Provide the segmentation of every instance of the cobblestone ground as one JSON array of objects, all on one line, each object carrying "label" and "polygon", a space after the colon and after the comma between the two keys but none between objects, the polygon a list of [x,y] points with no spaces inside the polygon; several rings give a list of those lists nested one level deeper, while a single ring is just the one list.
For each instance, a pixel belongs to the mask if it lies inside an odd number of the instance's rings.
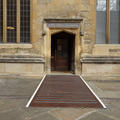
[{"label": "cobblestone ground", "polygon": [[86,109],[80,108],[30,108],[32,107],[28,108],[25,107],[29,99],[33,93],[37,86],[40,81],[40,78],[25,78],[18,76],[0,76],[0,120],[119,120],[120,118],[120,77],[104,77],[106,78],[99,77],[99,79],[94,77],[84,77],[84,78],[91,87],[99,97],[100,97],[107,107],[107,109],[98,109],[84,108]]}]

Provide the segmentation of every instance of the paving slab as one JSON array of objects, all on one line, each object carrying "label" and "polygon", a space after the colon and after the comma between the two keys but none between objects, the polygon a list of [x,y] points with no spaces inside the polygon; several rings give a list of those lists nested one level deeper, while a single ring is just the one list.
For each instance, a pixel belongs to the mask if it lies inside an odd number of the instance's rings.
[{"label": "paving slab", "polygon": [[77,120],[116,120],[109,117],[96,112],[97,113],[93,113],[89,115],[87,115],[82,118],[82,117],[79,119]]},{"label": "paving slab", "polygon": [[85,108],[81,109],[82,108],[68,108],[70,109],[66,108],[60,108],[60,109],[52,111],[53,112],[50,111],[49,113],[56,118],[60,120],[60,119],[63,120],[76,120],[76,119],[80,117],[78,116],[82,116],[87,113],[92,112],[94,112],[98,109],[94,109],[88,108],[90,109]]},{"label": "paving slab", "polygon": [[109,103],[107,107],[107,109],[101,110],[99,110],[99,113],[101,113],[107,116],[111,116],[109,117],[114,118],[117,120],[119,120],[120,118],[120,101],[113,101],[109,102]]},{"label": "paving slab", "polygon": [[50,113],[44,113],[46,114],[39,115],[39,114],[35,116],[35,115],[31,117],[33,118],[27,119],[25,120],[60,120],[58,119],[57,119],[49,114]]},{"label": "paving slab", "polygon": [[6,79],[1,78],[3,79],[0,78],[0,96],[2,97],[7,96],[5,97],[9,96],[7,97],[12,96],[17,96],[15,97],[20,96],[27,96],[29,97],[34,91],[39,83],[41,79],[25,79],[21,78],[21,79],[19,78],[14,79],[16,78],[10,78],[8,79],[4,78]]},{"label": "paving slab", "polygon": [[23,115],[22,114],[24,113],[19,111],[13,110],[10,111],[8,111],[1,113],[0,114],[0,119],[3,120],[24,120]]},{"label": "paving slab", "polygon": [[87,82],[89,85],[93,90],[94,92],[95,90],[95,93],[100,97],[101,97],[105,98],[103,97],[108,98],[120,98],[120,81],[114,82],[116,81],[109,81],[111,82],[107,81],[103,82],[105,81],[87,81]]}]

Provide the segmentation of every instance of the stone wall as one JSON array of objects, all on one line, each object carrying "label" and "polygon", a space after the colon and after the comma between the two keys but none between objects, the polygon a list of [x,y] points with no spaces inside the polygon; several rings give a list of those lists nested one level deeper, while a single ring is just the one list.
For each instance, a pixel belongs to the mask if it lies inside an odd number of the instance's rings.
[{"label": "stone wall", "polygon": [[[103,66],[111,66],[109,65],[111,64],[107,65],[103,64],[102,66],[95,64],[94,66],[94,62],[93,60],[93,64],[88,65],[84,63],[80,61],[81,56],[83,58],[87,56],[95,56],[99,58],[101,56],[120,56],[120,46],[118,45],[97,45],[95,44],[96,34],[96,0],[30,0],[32,1],[31,8],[32,11],[31,16],[31,43],[29,44],[0,44],[0,56],[7,56],[8,59],[11,55],[17,58],[17,56],[20,56],[24,58],[24,56],[28,57],[37,58],[37,57],[41,58],[45,61],[41,63],[39,63],[39,69],[37,67],[38,63],[33,63],[35,62],[29,63],[25,63],[19,62],[9,63],[9,61],[5,63],[0,63],[1,69],[0,73],[7,72],[12,72],[12,71],[8,71],[12,66],[16,66],[14,69],[16,68],[16,70],[13,70],[13,72],[19,71],[18,73],[22,72],[21,73],[25,72],[30,74],[32,73],[36,73],[32,70],[34,69],[36,65],[36,71],[40,69],[40,73],[38,74],[43,74],[43,70],[45,72],[46,58],[51,56],[45,56],[48,51],[49,53],[48,49],[45,49],[45,44],[46,46],[45,39],[51,38],[45,36],[44,25],[44,20],[47,19],[81,19],[83,20],[82,27],[83,36],[79,39],[79,37],[78,38],[79,48],[81,52],[80,53],[76,58],[77,58],[77,64],[80,64],[79,69],[79,73],[92,73],[91,67],[93,66],[96,68],[93,70],[100,69],[97,71],[102,71],[102,67]],[[27,70],[26,66],[30,66],[28,68],[30,67],[30,71],[26,72],[26,70],[24,72],[25,67]],[[23,71],[22,71],[21,71],[22,68],[18,67],[21,65],[23,68]],[[78,33],[78,37],[81,34],[79,33]],[[83,65],[81,66],[82,63]],[[103,74],[102,72],[100,73]]]},{"label": "stone wall", "polygon": [[37,63],[0,63],[0,75],[16,75],[20,76],[18,75],[25,76],[42,76],[44,73],[44,64],[40,63],[39,64]]},{"label": "stone wall", "polygon": [[120,76],[120,56],[88,56],[81,58],[82,66],[82,75],[85,76],[97,76],[95,77],[100,76]]},{"label": "stone wall", "polygon": [[[33,0],[32,5],[32,13],[33,13],[31,17],[32,22],[31,27],[32,36],[31,37],[32,46],[31,48],[25,47],[19,47],[19,44],[15,49],[15,44],[10,44],[6,46],[10,46],[7,48],[3,48],[1,44],[0,47],[0,55],[8,54],[9,55],[22,55],[20,54],[35,55],[44,56],[44,46],[43,27],[43,22],[45,18],[52,18],[57,19],[55,18],[60,18],[65,19],[63,18],[73,19],[82,18],[84,21],[84,39],[83,44],[85,47],[83,48],[85,52],[91,52],[91,43],[92,45],[95,39],[95,0],[59,0],[61,1],[55,0]],[[89,44],[89,48],[88,46],[87,44]]]},{"label": "stone wall", "polygon": [[[49,52],[47,51],[45,51],[45,39],[43,34],[44,32],[43,28],[44,24],[44,19],[51,19],[49,18],[56,19],[83,19],[84,37],[81,42],[80,46],[84,46],[80,48],[84,49],[83,50],[83,53],[88,54],[90,54],[92,51],[92,47],[95,40],[95,10],[96,0],[31,0],[32,2],[31,6],[32,10],[31,19],[31,44],[0,44],[0,56],[7,56],[8,59],[11,55],[17,58],[17,56],[30,56],[32,57],[37,56],[37,57],[45,59],[45,52]],[[29,73],[34,70],[31,68],[35,68],[32,66],[36,66],[37,71],[38,70],[37,65],[33,65],[38,63],[20,63],[13,62],[15,63],[9,63],[9,60],[8,62],[0,64],[1,68],[1,70],[0,72],[9,72],[18,73],[28,72]],[[40,64],[39,67],[41,66],[41,70],[39,71],[44,71],[43,68],[44,68],[44,64],[42,62],[43,66]],[[28,70],[28,66],[30,67],[30,71]],[[14,68],[12,68],[13,65]]]}]

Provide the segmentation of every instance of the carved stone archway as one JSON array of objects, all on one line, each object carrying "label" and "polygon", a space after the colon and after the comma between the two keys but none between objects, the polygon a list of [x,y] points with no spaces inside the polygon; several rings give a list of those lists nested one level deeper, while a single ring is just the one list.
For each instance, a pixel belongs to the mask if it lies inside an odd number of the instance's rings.
[{"label": "carved stone archway", "polygon": [[75,68],[75,74],[76,74],[80,75],[81,73],[81,65],[80,61],[81,51],[81,38],[80,34],[81,30],[81,21],[83,20],[79,19],[81,20],[76,19],[78,20],[73,19],[75,20],[71,19],[73,20],[69,19],[71,20],[67,19],[68,20],[64,19],[66,20],[56,19],[58,20],[54,19],[47,19],[46,21],[45,19],[44,28],[44,34],[45,34],[44,38],[45,58],[45,70],[47,74],[50,74],[51,72],[51,35],[54,34],[61,32],[66,32],[72,34],[76,35],[75,36],[75,64],[74,62]]}]

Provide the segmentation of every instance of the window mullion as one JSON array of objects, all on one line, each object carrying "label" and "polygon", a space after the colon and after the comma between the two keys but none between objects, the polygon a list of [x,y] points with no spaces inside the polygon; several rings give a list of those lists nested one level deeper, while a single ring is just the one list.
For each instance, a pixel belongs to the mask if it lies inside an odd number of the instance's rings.
[{"label": "window mullion", "polygon": [[109,44],[110,42],[110,0],[106,0],[106,43]]},{"label": "window mullion", "polygon": [[17,22],[17,43],[20,43],[20,0],[16,0],[17,2],[17,16],[16,14],[17,18],[17,20],[16,18]]},{"label": "window mullion", "polygon": [[7,0],[3,0],[3,43],[7,43]]}]

